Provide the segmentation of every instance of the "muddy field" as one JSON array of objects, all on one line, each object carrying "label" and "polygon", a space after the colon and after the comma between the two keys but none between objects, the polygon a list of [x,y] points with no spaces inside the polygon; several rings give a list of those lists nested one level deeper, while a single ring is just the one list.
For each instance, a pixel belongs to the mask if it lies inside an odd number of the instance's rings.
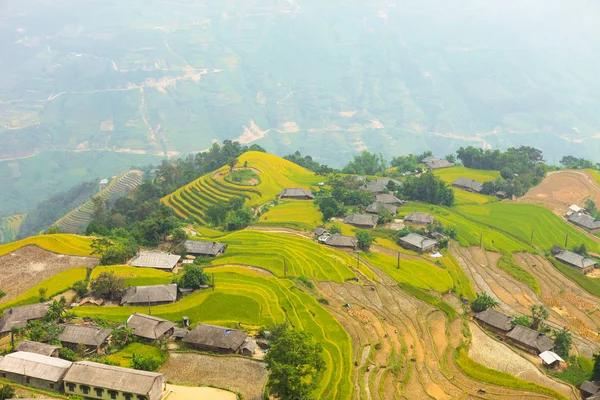
[{"label": "muddy field", "polygon": [[47,279],[63,271],[78,267],[92,267],[98,264],[99,258],[72,256],[53,253],[33,245],[29,245],[21,248],[12,253],[0,257],[0,289],[6,292],[6,296],[0,300],[0,303],[5,302],[14,298]]},{"label": "muddy field", "polygon": [[170,383],[177,383],[212,385],[242,393],[246,400],[261,400],[263,391],[267,378],[267,371],[264,363],[238,357],[223,357],[204,355],[193,353],[172,353],[159,372],[166,374]]},{"label": "muddy field", "polygon": [[558,214],[562,215],[570,205],[575,204],[582,206],[585,200],[590,198],[598,204],[600,204],[600,189],[592,176],[587,171],[557,171],[549,174],[541,184],[531,189],[526,195],[518,200],[524,202],[543,205],[551,209]]}]

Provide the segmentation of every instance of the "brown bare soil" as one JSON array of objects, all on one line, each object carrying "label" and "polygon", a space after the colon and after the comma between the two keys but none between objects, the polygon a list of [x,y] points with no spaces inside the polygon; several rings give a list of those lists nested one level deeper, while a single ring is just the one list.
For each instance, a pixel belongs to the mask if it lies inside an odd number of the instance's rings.
[{"label": "brown bare soil", "polygon": [[552,172],[543,180],[541,184],[533,188],[521,198],[517,201],[543,205],[551,209],[558,214],[562,215],[570,205],[575,204],[582,205],[586,199],[590,198],[597,203],[600,202],[600,188],[593,177],[586,171],[570,171],[564,171]]},{"label": "brown bare soil", "polygon": [[195,387],[171,385],[167,384],[168,398],[170,400],[195,400],[200,399],[223,400],[237,400],[235,393],[210,387]]},{"label": "brown bare soil", "polygon": [[60,272],[78,267],[95,267],[99,262],[99,258],[72,256],[52,253],[34,245],[29,245],[21,248],[9,254],[0,257],[0,289],[6,292],[6,296],[0,300],[0,303],[8,301],[16,297],[45,280],[50,278]]},{"label": "brown bare soil", "polygon": [[212,356],[194,353],[172,353],[165,364],[161,368],[159,372],[166,374],[170,382],[191,384],[212,385],[242,393],[245,399],[252,400],[261,400],[263,391],[267,378],[267,372],[265,363],[235,356]]}]

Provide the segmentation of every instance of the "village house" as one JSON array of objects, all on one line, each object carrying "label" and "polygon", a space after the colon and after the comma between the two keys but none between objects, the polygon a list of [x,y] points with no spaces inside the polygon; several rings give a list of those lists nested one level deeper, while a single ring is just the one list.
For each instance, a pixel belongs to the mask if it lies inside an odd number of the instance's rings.
[{"label": "village house", "polygon": [[393,216],[397,214],[397,207],[394,205],[375,202],[375,203],[370,204],[365,210],[366,213],[375,214],[380,214],[386,210]]},{"label": "village house", "polygon": [[178,299],[178,288],[176,284],[163,284],[165,285],[141,286],[135,286],[127,288],[123,294],[120,302],[121,306],[134,306],[138,305],[149,306],[154,306],[162,304],[168,304],[176,302]]},{"label": "village house", "polygon": [[556,259],[569,266],[577,269],[584,274],[588,274],[593,271],[597,267],[597,263],[593,260],[576,253],[569,251],[560,251],[554,255],[555,259]]},{"label": "village house", "polygon": [[598,220],[593,217],[592,216],[582,212],[581,212],[571,214],[568,218],[568,221],[577,226],[594,233],[600,231],[600,220]]},{"label": "village house", "polygon": [[314,196],[310,190],[299,188],[286,188],[288,189],[283,189],[280,193],[279,197],[282,199],[287,199],[308,200],[313,200]]},{"label": "village house", "polygon": [[512,322],[515,319],[499,311],[492,308],[485,309],[485,311],[477,313],[474,318],[481,326],[489,330],[502,335],[506,335],[509,331],[513,329]]},{"label": "village house", "polygon": [[132,260],[130,264],[132,266],[146,268],[152,268],[172,272],[174,268],[175,268],[181,257],[177,255],[160,252],[152,251],[141,251],[139,255]]},{"label": "village house", "polygon": [[60,347],[38,342],[26,340],[21,340],[15,348],[16,351],[23,352],[33,353],[42,355],[50,357],[59,357]]},{"label": "village house", "polygon": [[342,234],[335,234],[326,239],[325,244],[332,247],[342,248],[346,248],[355,250],[358,245],[358,241],[355,237],[340,235]]},{"label": "village house", "polygon": [[126,323],[127,327],[132,329],[134,335],[143,339],[150,340],[150,341],[157,340],[169,337],[173,335],[176,324],[170,321],[148,315],[135,313],[128,318]]},{"label": "village house", "polygon": [[526,351],[537,355],[544,352],[553,350],[554,346],[553,340],[545,335],[537,331],[517,324],[506,336],[507,342]]},{"label": "village house", "polygon": [[542,360],[543,366],[549,369],[556,369],[560,366],[560,362],[564,362],[564,361],[560,356],[555,353],[551,351],[545,351],[541,353],[540,352],[539,356]]},{"label": "village house", "polygon": [[355,227],[372,229],[376,227],[378,220],[377,216],[362,214],[352,214],[344,217],[344,223],[355,226]]},{"label": "village house", "polygon": [[425,164],[426,164],[429,169],[433,170],[452,167],[455,165],[445,159],[441,159],[436,157],[429,156],[420,161]]},{"label": "village house", "polygon": [[566,213],[564,214],[568,217],[576,213],[584,212],[584,209],[575,204],[572,204],[568,209]]},{"label": "village house", "polygon": [[378,178],[372,180],[360,187],[361,190],[365,190],[370,192],[374,194],[381,194],[387,191],[389,183],[391,182],[398,187],[404,184],[400,181],[389,178]]},{"label": "village house", "polygon": [[204,257],[216,257],[225,252],[225,247],[222,243],[214,242],[201,241],[191,240],[186,240],[184,243],[185,248],[188,255]]},{"label": "village house", "polygon": [[434,250],[438,244],[436,240],[429,238],[423,236],[415,233],[409,233],[409,234],[399,239],[401,246],[411,250],[415,250],[421,252],[428,252]]},{"label": "village house", "polygon": [[585,382],[581,384],[579,388],[584,399],[592,399],[597,400],[595,399],[600,398],[600,382],[596,381],[585,381]]},{"label": "village house", "polygon": [[0,337],[4,337],[10,334],[13,327],[22,328],[26,326],[29,321],[40,320],[44,318],[49,309],[49,303],[37,303],[39,304],[34,304],[10,308],[4,311],[3,316],[0,320]]},{"label": "village house", "polygon": [[426,213],[418,212],[413,212],[405,217],[404,220],[405,223],[408,223],[420,225],[426,225],[430,224],[434,222],[434,217],[431,215]]},{"label": "village house", "polygon": [[62,389],[63,378],[72,364],[71,362],[57,358],[34,353],[24,352],[17,352],[6,355],[0,362],[0,375],[2,379],[6,379],[19,384],[46,390],[61,391]]},{"label": "village house", "polygon": [[452,182],[452,186],[468,191],[476,193],[480,193],[481,192],[483,188],[483,184],[474,180],[466,178],[461,177]]},{"label": "village house", "polygon": [[244,332],[237,330],[218,326],[203,324],[198,324],[189,332],[183,340],[187,345],[201,351],[207,351],[225,354],[241,354],[246,356],[250,356],[254,355],[254,351],[246,342],[251,340]]},{"label": "village house", "polygon": [[324,228],[320,227],[316,229],[315,228],[314,233],[315,237],[318,238],[322,236],[323,234],[328,233],[326,229]]},{"label": "village house", "polygon": [[399,199],[393,195],[391,194],[377,194],[375,197],[375,201],[379,203],[387,204],[388,205],[401,206],[405,203],[404,201]]},{"label": "village house", "polygon": [[119,367],[86,361],[74,362],[65,376],[64,381],[65,393],[69,395],[78,395],[90,399],[146,400],[160,400],[166,392],[165,376],[163,374]]},{"label": "village house", "polygon": [[111,334],[111,329],[88,325],[80,325],[66,324],[61,326],[62,331],[58,337],[63,346],[77,352],[79,346],[84,345],[86,353],[99,353],[103,352],[108,343],[108,340]]}]

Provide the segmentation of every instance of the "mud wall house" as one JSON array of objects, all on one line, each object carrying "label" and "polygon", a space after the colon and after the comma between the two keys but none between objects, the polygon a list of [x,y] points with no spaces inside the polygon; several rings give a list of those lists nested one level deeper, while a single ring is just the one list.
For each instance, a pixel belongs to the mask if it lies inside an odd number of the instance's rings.
[{"label": "mud wall house", "polygon": [[358,245],[358,240],[354,237],[346,236],[339,234],[333,234],[326,240],[325,244],[329,246],[339,248],[343,248],[355,250]]},{"label": "mud wall house", "polygon": [[195,349],[203,351],[207,351],[224,354],[239,354],[243,345],[248,337],[244,332],[238,330],[217,326],[205,324],[198,324],[191,330],[183,340],[187,345]]},{"label": "mud wall house", "polygon": [[426,213],[418,212],[414,212],[404,217],[404,222],[407,223],[418,225],[428,225],[434,222],[434,217],[431,215]]},{"label": "mud wall house", "polygon": [[409,233],[409,234],[399,239],[400,245],[405,248],[422,252],[428,252],[433,250],[437,247],[438,243],[436,240],[429,238],[423,236],[415,233]]},{"label": "mud wall house", "polygon": [[26,340],[21,340],[14,349],[17,351],[32,353],[38,354],[50,357],[59,357],[60,347],[42,343]]},{"label": "mud wall house", "polygon": [[344,223],[354,226],[359,228],[372,229],[376,227],[378,221],[378,217],[373,215],[361,214],[352,214],[344,217]]},{"label": "mud wall house", "polygon": [[176,284],[167,284],[163,285],[143,286],[135,286],[127,288],[123,294],[120,302],[121,306],[154,306],[162,304],[168,304],[176,302],[178,299],[178,288]]},{"label": "mud wall house", "polygon": [[170,321],[148,315],[135,313],[128,318],[127,323],[127,327],[133,329],[133,334],[143,340],[150,341],[158,340],[172,336],[174,332],[176,324]]},{"label": "mud wall house", "polygon": [[588,214],[581,212],[571,214],[568,218],[568,221],[575,225],[593,233],[600,231],[600,220],[596,219]]},{"label": "mud wall house", "polygon": [[67,324],[61,326],[62,331],[57,339],[66,347],[74,351],[77,351],[79,346],[84,345],[86,353],[103,353],[108,343],[111,333],[111,329],[98,327],[89,325],[77,325]]},{"label": "mud wall house", "polygon": [[40,320],[44,318],[49,309],[49,303],[40,303],[36,304],[10,308],[4,311],[3,316],[0,320],[0,337],[5,337],[10,335],[12,328],[15,327],[21,328],[26,326],[29,321]]},{"label": "mud wall house", "polygon": [[174,268],[175,268],[181,257],[177,255],[160,252],[152,251],[143,251],[131,261],[130,265],[133,266],[143,268],[152,268],[172,272]]},{"label": "mud wall house", "polygon": [[474,180],[466,178],[461,177],[452,182],[452,186],[467,191],[475,193],[481,193],[481,192],[483,188],[483,184]]},{"label": "mud wall house", "polygon": [[221,243],[215,242],[211,242],[190,240],[186,240],[184,243],[185,248],[188,255],[203,257],[216,257],[225,252],[225,245]]},{"label": "mud wall house", "polygon": [[286,199],[307,200],[313,200],[314,196],[311,191],[301,188],[286,188],[281,191],[279,197],[282,199]]},{"label": "mud wall house", "polygon": [[483,328],[504,336],[513,329],[512,324],[514,318],[507,315],[497,310],[490,308],[482,312],[477,313],[474,318]]},{"label": "mud wall house", "polygon": [[387,210],[393,216],[397,214],[397,206],[390,204],[381,203],[375,202],[366,207],[365,212],[371,214],[376,214],[378,215],[382,213]]},{"label": "mud wall house", "polygon": [[125,400],[160,400],[166,392],[165,378],[163,374],[113,366],[92,362],[82,361],[73,363],[64,378],[64,386],[66,395],[78,395],[88,399]]},{"label": "mud wall house", "polygon": [[598,267],[597,263],[593,260],[576,253],[569,251],[561,251],[554,255],[555,259],[556,259],[565,264],[580,271],[584,274],[588,274]]},{"label": "mud wall house", "polygon": [[34,353],[24,352],[17,352],[6,355],[0,362],[0,376],[3,378],[19,384],[45,390],[58,391],[62,391],[62,385],[64,376],[72,365],[71,362],[57,358]]},{"label": "mud wall house", "polygon": [[518,325],[506,335],[506,341],[511,344],[528,352],[537,355],[546,351],[550,351],[554,349],[554,343],[552,339],[541,333],[532,329],[519,325]]}]

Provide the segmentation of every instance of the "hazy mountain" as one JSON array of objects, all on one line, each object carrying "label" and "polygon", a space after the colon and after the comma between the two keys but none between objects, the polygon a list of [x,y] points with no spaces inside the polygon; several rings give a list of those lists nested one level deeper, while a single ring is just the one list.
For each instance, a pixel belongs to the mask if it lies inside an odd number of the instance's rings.
[{"label": "hazy mountain", "polygon": [[134,164],[157,162],[162,158],[205,149],[214,141],[236,139],[246,143],[255,141],[278,155],[297,150],[339,167],[357,151],[367,149],[389,155],[430,149],[441,155],[464,145],[503,147],[525,143],[542,149],[550,162],[570,153],[593,158],[600,146],[600,79],[595,70],[600,60],[599,4],[593,1],[540,1],[412,0],[408,1],[296,0],[161,1],[155,0],[71,0],[21,1],[0,1],[0,159],[0,185],[7,188],[0,197],[0,212],[24,211],[41,197],[91,177],[115,174]]}]

